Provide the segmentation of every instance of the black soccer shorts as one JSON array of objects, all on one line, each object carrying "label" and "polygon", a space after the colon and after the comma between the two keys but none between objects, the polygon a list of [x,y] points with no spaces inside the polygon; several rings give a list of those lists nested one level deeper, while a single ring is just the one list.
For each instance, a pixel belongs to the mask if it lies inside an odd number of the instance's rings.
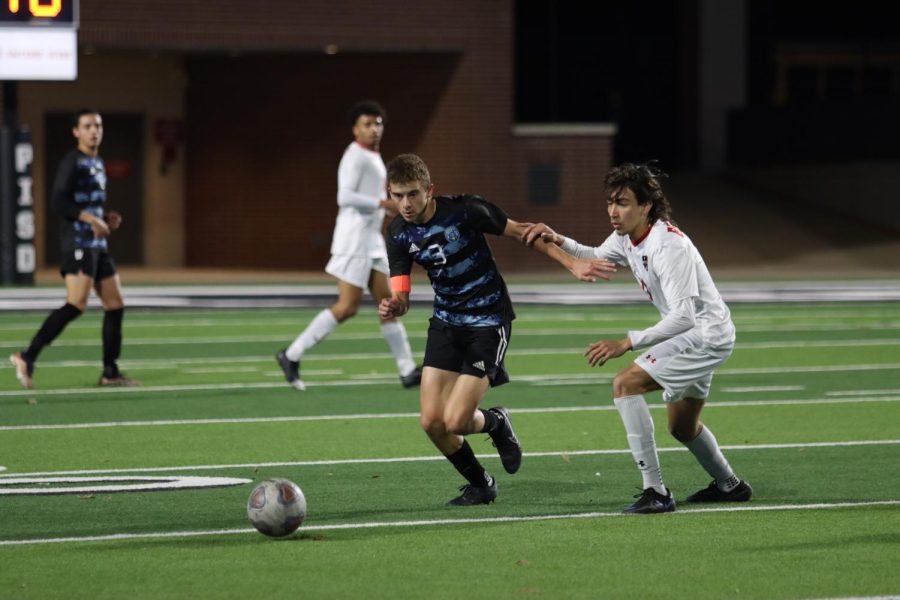
[{"label": "black soccer shorts", "polygon": [[106,250],[86,248],[65,251],[60,269],[61,276],[83,273],[89,276],[96,281],[101,281],[115,275],[117,271],[113,260]]},{"label": "black soccer shorts", "polygon": [[511,333],[511,325],[507,323],[497,327],[470,328],[456,327],[433,317],[430,321],[423,365],[435,368],[478,377],[488,376],[491,387],[496,387],[509,382],[509,376],[505,368],[504,360]]}]

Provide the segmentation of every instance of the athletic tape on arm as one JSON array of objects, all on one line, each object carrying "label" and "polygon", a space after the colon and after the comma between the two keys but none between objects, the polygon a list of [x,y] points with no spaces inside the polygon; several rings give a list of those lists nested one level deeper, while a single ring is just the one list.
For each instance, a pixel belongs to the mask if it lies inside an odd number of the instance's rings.
[{"label": "athletic tape on arm", "polygon": [[407,292],[407,293],[411,291],[411,283],[409,275],[401,275],[397,276],[393,276],[390,280],[391,288],[393,292]]}]

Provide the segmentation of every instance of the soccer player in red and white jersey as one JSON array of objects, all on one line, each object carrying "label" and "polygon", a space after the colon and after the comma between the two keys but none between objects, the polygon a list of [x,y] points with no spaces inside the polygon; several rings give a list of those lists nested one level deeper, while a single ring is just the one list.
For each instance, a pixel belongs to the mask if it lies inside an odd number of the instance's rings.
[{"label": "soccer player in red and white jersey", "polygon": [[[359,310],[364,290],[368,289],[377,303],[391,295],[388,279],[389,268],[382,227],[386,214],[392,217],[397,214],[396,203],[387,197],[386,170],[379,148],[384,129],[385,111],[376,101],[361,101],[350,109],[349,120],[354,140],[346,149],[338,167],[337,217],[332,240],[331,258],[324,270],[338,280],[338,299],[331,307],[318,313],[291,345],[276,354],[276,358],[289,384],[296,389],[304,391],[305,385],[300,376],[300,360],[304,353],[324,339],[341,323],[353,317]],[[422,371],[415,365],[405,326],[397,318],[380,318],[381,331],[395,359],[402,386],[408,388],[419,386]]]},{"label": "soccer player in red and white jersey", "polygon": [[542,222],[527,229],[523,241],[528,245],[538,238],[556,244],[575,257],[605,259],[631,268],[638,282],[662,317],[659,322],[643,331],[631,331],[620,340],[600,340],[590,345],[585,354],[590,365],[598,366],[629,351],[640,351],[639,357],[617,374],[613,382],[613,399],[625,426],[629,447],[643,477],[643,491],[638,500],[624,510],[628,513],[657,513],[675,511],[675,500],[662,481],[654,434],[654,426],[643,394],[662,389],[668,412],[668,427],[673,436],[689,449],[714,482],[687,498],[687,502],[749,501],[752,488],[737,477],[719,448],[715,435],[699,420],[715,370],[732,354],[736,334],[727,305],[723,301],[697,248],[670,218],[671,208],[658,179],[665,175],[652,164],[637,165],[628,163],[612,168],[606,177],[608,214],[614,231],[599,247],[589,247],[556,233]]}]

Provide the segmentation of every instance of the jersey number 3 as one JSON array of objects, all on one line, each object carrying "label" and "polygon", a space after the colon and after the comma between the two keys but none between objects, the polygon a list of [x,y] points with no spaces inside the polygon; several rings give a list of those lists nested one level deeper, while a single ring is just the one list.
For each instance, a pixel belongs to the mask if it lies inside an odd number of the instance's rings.
[{"label": "jersey number 3", "polygon": [[442,247],[438,244],[433,244],[427,247],[427,251],[429,252],[429,257],[432,261],[434,266],[438,266],[443,265],[447,263],[447,258],[443,251]]}]

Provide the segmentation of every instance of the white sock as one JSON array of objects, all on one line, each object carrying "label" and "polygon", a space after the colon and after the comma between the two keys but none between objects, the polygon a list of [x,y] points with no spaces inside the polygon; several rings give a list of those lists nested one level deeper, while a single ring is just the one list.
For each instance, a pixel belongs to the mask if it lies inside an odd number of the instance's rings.
[{"label": "white sock", "polygon": [[385,322],[381,324],[381,331],[389,346],[394,356],[398,370],[401,376],[406,376],[413,372],[416,366],[412,356],[412,352],[405,327],[399,320]]},{"label": "white sock", "polygon": [[716,439],[712,432],[704,425],[700,434],[693,440],[684,444],[694,455],[700,464],[715,480],[719,489],[725,492],[730,491],[739,484],[739,480],[734,473],[719,447]]},{"label": "white sock", "polygon": [[654,435],[654,425],[646,401],[642,395],[632,395],[613,399],[624,424],[630,449],[643,478],[643,489],[653,488],[662,495],[667,495],[668,491],[662,481],[660,468]]},{"label": "white sock", "polygon": [[339,323],[329,309],[324,309],[314,317],[304,330],[286,350],[286,356],[293,361],[299,361],[303,354],[308,350],[324,339],[337,327]]}]

